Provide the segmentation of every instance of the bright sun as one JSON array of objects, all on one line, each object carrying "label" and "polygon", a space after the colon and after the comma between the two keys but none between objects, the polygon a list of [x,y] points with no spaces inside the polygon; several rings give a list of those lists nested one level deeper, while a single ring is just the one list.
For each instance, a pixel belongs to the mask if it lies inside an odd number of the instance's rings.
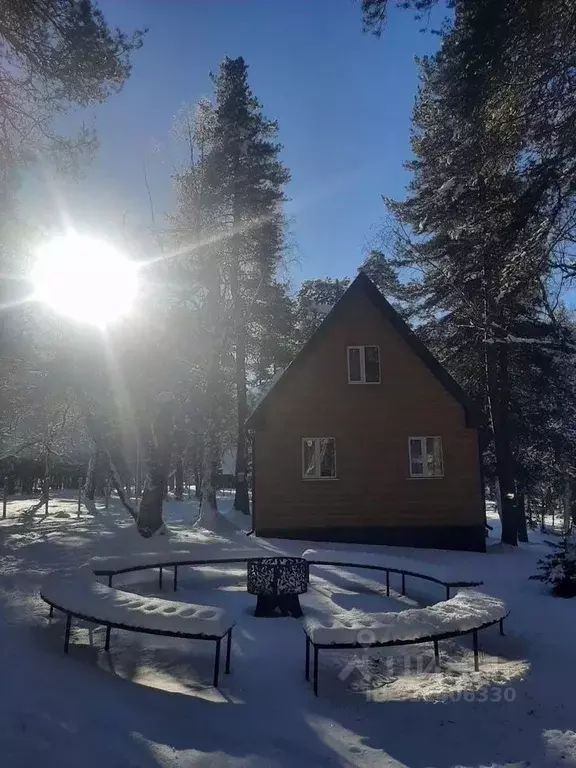
[{"label": "bright sun", "polygon": [[74,233],[67,233],[55,237],[37,250],[37,260],[32,272],[32,279],[36,299],[43,302],[59,312],[76,320],[101,327],[129,312],[137,291],[137,269],[135,264],[106,242]]}]

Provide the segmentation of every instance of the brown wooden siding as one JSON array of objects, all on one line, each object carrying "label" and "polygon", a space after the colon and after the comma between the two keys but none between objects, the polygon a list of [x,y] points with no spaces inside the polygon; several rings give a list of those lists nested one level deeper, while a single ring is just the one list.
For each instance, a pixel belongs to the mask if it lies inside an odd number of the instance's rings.
[{"label": "brown wooden siding", "polygon": [[[256,531],[326,527],[482,526],[484,522],[476,429],[466,427],[463,409],[391,325],[384,321],[378,309],[361,297],[354,297],[340,319],[305,358],[293,366],[283,386],[268,406],[262,427],[256,432]],[[303,437],[335,437],[338,480],[302,480],[301,441]],[[409,436],[441,436],[445,478],[410,479],[408,443]],[[372,344],[380,346],[381,384],[348,385],[347,346]]]}]

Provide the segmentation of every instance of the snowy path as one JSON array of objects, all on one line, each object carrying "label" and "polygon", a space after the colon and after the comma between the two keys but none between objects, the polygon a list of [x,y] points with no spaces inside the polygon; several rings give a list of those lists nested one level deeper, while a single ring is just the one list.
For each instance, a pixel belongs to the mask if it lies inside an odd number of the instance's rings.
[{"label": "snowy path", "polygon": [[[72,500],[54,504],[49,517],[23,518],[21,512],[30,503],[10,502],[8,520],[0,522],[0,627],[2,696],[0,700],[0,766],[8,768],[188,768],[250,767],[258,768],[348,766],[382,768],[576,767],[576,703],[573,697],[575,602],[551,598],[539,583],[527,580],[543,547],[537,543],[508,552],[496,547],[488,555],[392,549],[391,553],[464,569],[484,580],[484,590],[505,599],[512,611],[505,639],[488,629],[480,647],[486,652],[480,675],[471,671],[469,642],[442,644],[444,672],[406,673],[432,658],[432,648],[413,648],[383,655],[381,664],[367,657],[358,669],[347,669],[351,656],[337,652],[322,665],[322,696],[316,700],[303,679],[303,634],[299,622],[292,619],[257,619],[250,615],[255,599],[244,591],[242,567],[208,568],[183,572],[177,599],[200,603],[205,600],[240,613],[232,673],[219,692],[210,687],[211,653],[185,641],[118,633],[109,658],[103,651],[103,629],[77,631],[69,658],[60,653],[62,625],[46,626],[46,608],[36,594],[45,573],[79,567],[94,557],[148,549],[120,510],[102,511],[93,519],[84,512],[78,521]],[[333,607],[396,610],[411,603],[377,595],[378,583],[373,575],[314,568],[313,587],[301,602],[308,614]],[[193,503],[167,504],[167,520],[172,531],[171,544],[184,544],[196,535],[189,529],[197,507]],[[154,575],[132,574],[119,581],[118,586],[148,595],[156,589]],[[422,599],[442,600],[442,588],[422,583],[412,585]],[[225,535],[250,546],[258,544],[228,525]],[[266,542],[301,554],[307,542]],[[372,692],[368,695],[363,675],[369,673]]]}]

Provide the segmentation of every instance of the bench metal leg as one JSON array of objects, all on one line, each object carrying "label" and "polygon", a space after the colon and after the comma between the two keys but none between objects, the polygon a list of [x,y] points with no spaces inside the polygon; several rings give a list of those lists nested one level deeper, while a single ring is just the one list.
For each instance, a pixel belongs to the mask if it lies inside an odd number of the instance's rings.
[{"label": "bench metal leg", "polygon": [[231,651],[232,631],[231,627],[227,634],[227,639],[226,660],[225,673],[228,674],[230,673],[231,661]]},{"label": "bench metal leg", "polygon": [[405,585],[405,574],[402,574],[402,585],[401,594],[404,595],[406,594]]},{"label": "bench metal leg", "polygon": [[434,649],[435,661],[437,667],[440,663],[439,648],[438,640],[434,640]]},{"label": "bench metal leg", "polygon": [[500,635],[504,636],[505,635],[504,628],[504,619],[502,619],[499,621],[499,625]]},{"label": "bench metal leg", "polygon": [[174,572],[173,587],[173,591],[176,592],[177,591],[178,577],[178,566],[174,564]]},{"label": "bench metal leg", "polygon": [[315,696],[318,696],[318,657],[319,651],[318,647],[314,644],[314,666],[313,673],[314,679],[313,683],[314,687],[314,692]]},{"label": "bench metal leg", "polygon": [[214,669],[213,686],[217,688],[218,687],[219,675],[220,653],[221,642],[221,638],[216,639],[216,645],[215,658]]},{"label": "bench metal leg", "polygon": [[159,568],[159,589],[162,590],[163,571],[163,567],[161,565]]},{"label": "bench metal leg", "polygon": [[71,614],[67,612],[66,626],[65,630],[64,651],[66,653],[68,653],[71,627]]},{"label": "bench metal leg", "polygon": [[478,631],[474,629],[473,634],[473,638],[474,660],[474,667],[475,671],[479,671],[479,663],[478,640]]},{"label": "bench metal leg", "polygon": [[446,600],[449,600],[450,598],[450,586],[446,586]]},{"label": "bench metal leg", "polygon": [[110,575],[108,577],[108,587],[112,587],[112,581],[113,577],[114,576]]},{"label": "bench metal leg", "polygon": [[53,617],[54,609],[54,608],[51,604],[49,611],[49,617],[50,619]]},{"label": "bench metal leg", "polygon": [[105,650],[109,652],[110,640],[111,631],[111,627],[109,624],[106,629]]},{"label": "bench metal leg", "polygon": [[306,635],[306,643],[305,666],[305,678],[308,682],[310,678],[309,676],[310,654],[310,641],[308,636]]},{"label": "bench metal leg", "polygon": [[386,571],[386,595],[389,596],[390,594],[390,576],[389,571]]}]

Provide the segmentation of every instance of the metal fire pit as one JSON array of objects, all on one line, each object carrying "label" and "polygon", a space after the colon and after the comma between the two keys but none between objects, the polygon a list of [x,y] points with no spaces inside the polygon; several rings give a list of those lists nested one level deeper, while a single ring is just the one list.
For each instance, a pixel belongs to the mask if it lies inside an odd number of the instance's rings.
[{"label": "metal fire pit", "polygon": [[297,618],[303,615],[299,600],[299,595],[307,591],[309,579],[309,563],[302,558],[294,557],[271,557],[249,560],[247,564],[247,591],[257,596],[257,603],[254,615],[261,617],[272,617],[278,609],[283,616],[290,615]]}]

